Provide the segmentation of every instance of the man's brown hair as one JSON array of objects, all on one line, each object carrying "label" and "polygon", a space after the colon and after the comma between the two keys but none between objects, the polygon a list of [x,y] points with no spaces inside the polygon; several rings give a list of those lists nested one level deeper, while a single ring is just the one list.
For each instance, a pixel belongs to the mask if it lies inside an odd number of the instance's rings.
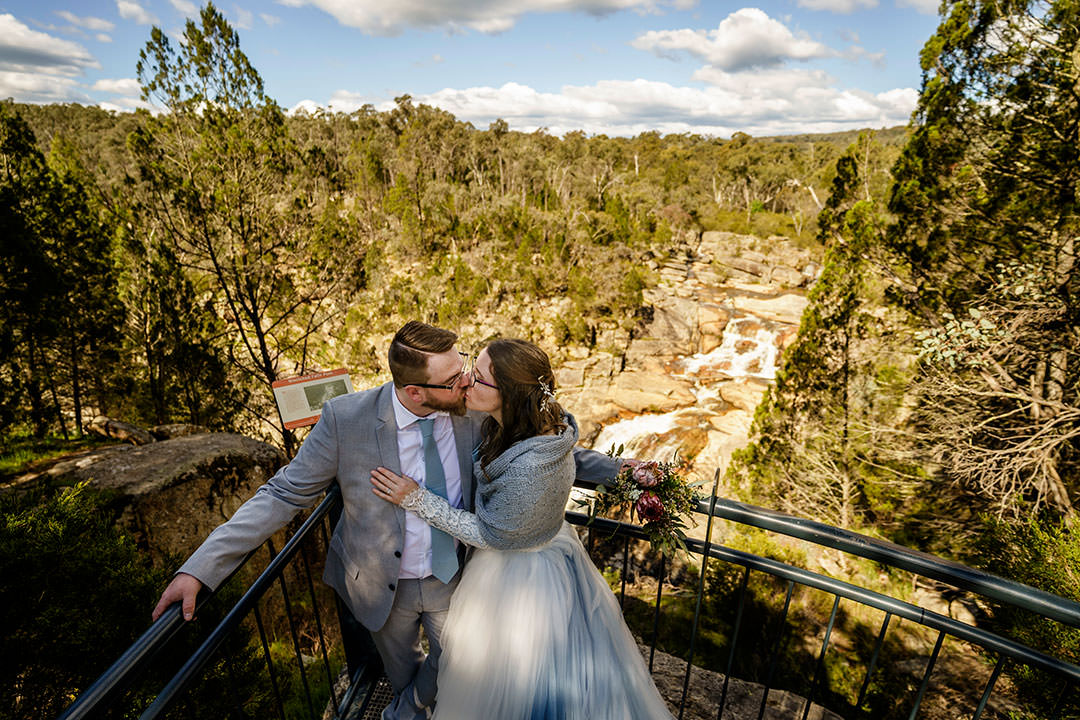
[{"label": "man's brown hair", "polygon": [[427,367],[428,358],[430,354],[445,352],[453,347],[457,340],[457,333],[414,320],[407,323],[395,334],[388,352],[388,362],[395,386],[400,388],[412,384],[429,382]]}]

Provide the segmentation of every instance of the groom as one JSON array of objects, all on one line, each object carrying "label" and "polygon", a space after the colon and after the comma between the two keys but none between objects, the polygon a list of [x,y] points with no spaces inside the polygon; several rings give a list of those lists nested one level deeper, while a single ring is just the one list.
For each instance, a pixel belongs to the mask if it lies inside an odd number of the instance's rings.
[{"label": "groom", "polygon": [[[393,381],[372,389],[333,398],[323,406],[322,415],[293,460],[274,475],[227,522],[215,529],[179,570],[153,610],[154,619],[178,600],[185,618],[191,620],[198,591],[204,586],[215,590],[251,550],[291,520],[300,509],[314,506],[335,477],[341,488],[344,510],[331,538],[324,577],[358,621],[370,630],[395,695],[383,713],[383,720],[419,720],[434,703],[441,631],[460,572],[463,548],[410,513],[375,496],[370,489],[370,470],[382,466],[409,476],[434,490],[440,486],[451,505],[473,510],[472,452],[481,441],[480,425],[485,415],[465,411],[464,395],[470,381],[465,356],[456,350],[456,333],[412,320],[396,332],[387,355]],[[578,478],[600,483],[616,475],[620,461],[592,451],[575,451]],[[420,626],[429,638],[429,653],[425,658],[420,645]]]}]

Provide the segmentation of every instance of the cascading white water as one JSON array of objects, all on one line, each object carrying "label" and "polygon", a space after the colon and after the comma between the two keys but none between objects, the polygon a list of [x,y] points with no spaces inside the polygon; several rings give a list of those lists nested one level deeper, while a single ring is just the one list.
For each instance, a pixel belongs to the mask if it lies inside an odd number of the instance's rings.
[{"label": "cascading white water", "polygon": [[700,425],[703,416],[716,415],[721,387],[726,383],[747,378],[774,380],[779,352],[777,326],[747,314],[731,320],[725,329],[719,346],[708,353],[699,353],[679,360],[680,374],[695,383],[696,405],[661,414],[643,415],[611,424],[603,428],[592,445],[594,449],[603,452],[623,446],[623,456],[670,461],[680,447],[686,428]]},{"label": "cascading white water", "polygon": [[777,332],[769,327],[761,320],[752,316],[731,319],[724,331],[721,344],[708,353],[699,353],[684,359],[681,364],[689,376],[699,376],[705,371],[719,371],[730,378],[753,377],[772,380],[776,375],[776,363],[778,355]]},{"label": "cascading white water", "polygon": [[676,439],[669,443],[662,443],[657,447],[656,439],[674,430],[677,426],[677,417],[680,410],[657,415],[643,415],[603,427],[593,444],[593,448],[602,452],[607,452],[613,449],[624,457],[646,457],[670,462],[679,445]]}]

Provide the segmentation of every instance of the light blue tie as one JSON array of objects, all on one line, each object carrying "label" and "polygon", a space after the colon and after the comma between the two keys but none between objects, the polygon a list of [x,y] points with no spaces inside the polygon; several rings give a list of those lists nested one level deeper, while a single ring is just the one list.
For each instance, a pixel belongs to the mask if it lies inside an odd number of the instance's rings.
[{"label": "light blue tie", "polygon": [[[418,419],[422,438],[425,464],[425,485],[428,490],[444,499],[447,497],[445,475],[433,433],[434,419]],[[431,532],[432,558],[432,569],[434,577],[447,584],[455,575],[459,567],[454,539],[445,532],[432,527]]]}]

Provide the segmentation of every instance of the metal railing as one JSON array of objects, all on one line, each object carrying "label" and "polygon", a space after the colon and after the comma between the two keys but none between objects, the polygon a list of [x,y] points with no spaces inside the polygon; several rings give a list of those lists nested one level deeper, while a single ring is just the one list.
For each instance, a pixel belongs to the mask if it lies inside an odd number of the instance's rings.
[{"label": "metal railing", "polygon": [[[678,590],[679,601],[694,605],[690,625],[665,635],[660,632],[661,620],[672,594],[665,595],[665,577],[672,559],[656,555],[651,563],[657,579],[655,596],[651,602],[651,628],[633,628],[648,641],[650,672],[659,649],[676,636],[685,670],[680,697],[667,697],[682,719],[696,691],[690,680],[702,641],[702,627],[720,619],[705,616],[707,574],[718,565],[738,569],[738,589],[731,608],[722,667],[715,668],[723,677],[719,697],[710,697],[717,718],[733,717],[729,699],[731,681],[742,673],[737,660],[746,649],[744,641],[747,603],[757,602],[750,586],[751,572],[774,579],[785,587],[783,606],[763,627],[755,628],[757,637],[769,639],[756,716],[760,720],[766,712],[771,693],[780,690],[798,697],[803,706],[797,716],[805,720],[816,702],[845,717],[866,717],[872,681],[885,673],[886,640],[903,620],[925,629],[935,639],[913,697],[893,697],[894,715],[916,718],[931,686],[931,678],[948,637],[978,647],[994,665],[977,698],[971,697],[970,718],[982,719],[1004,668],[1010,663],[1048,673],[1062,682],[1051,717],[1056,717],[1080,679],[1080,667],[1016,641],[882,593],[778,561],[711,542],[714,520],[718,518],[800,540],[921,576],[1074,627],[1080,627],[1080,604],[943,559],[830,526],[717,497],[714,484],[713,497],[699,502],[698,510],[708,518],[704,540],[687,539],[688,552],[700,559],[693,595]],[[278,554],[272,551],[269,565],[140,714],[140,720],[157,718],[187,691],[248,616],[253,617],[279,717],[287,718],[259,602],[277,584],[282,592],[305,707],[310,717],[321,718],[327,706],[334,718],[361,718],[370,705],[373,712],[377,692],[386,693],[379,659],[365,633],[342,632],[351,684],[341,695],[334,688],[337,675],[326,652],[327,645],[305,546],[319,536],[327,546],[327,524],[341,507],[340,491],[335,486]],[[123,695],[185,625],[176,604],[152,625],[60,718],[70,720],[96,717],[123,700]],[[831,641],[839,629],[840,602],[883,613],[854,701],[842,701],[830,686],[827,669],[839,651]],[[790,678],[779,683],[794,593],[805,588],[831,597],[831,607],[809,683],[797,688]],[[293,566],[309,595],[323,653],[317,660],[329,683],[328,699],[312,695],[284,572]],[[598,538],[622,542],[619,603],[627,604],[631,541],[646,538],[640,526],[568,511],[567,521],[587,529],[590,548]]]},{"label": "metal railing", "polygon": [[[970,718],[981,719],[1007,662],[1049,673],[1061,682],[1049,719],[1056,720],[1080,681],[1079,666],[976,626],[860,586],[754,554],[712,543],[713,520],[719,518],[836,550],[892,568],[902,570],[1073,627],[1080,627],[1080,604],[1040,590],[922,552],[824,524],[716,496],[716,477],[711,498],[698,501],[698,512],[707,516],[705,540],[686,539],[688,552],[700,557],[694,610],[682,692],[678,700],[678,717],[682,719],[690,693],[690,682],[701,625],[706,575],[711,560],[742,568],[723,675],[723,682],[715,717],[724,718],[730,678],[739,676],[735,661],[752,570],[786,582],[783,608],[773,624],[779,626],[772,643],[756,718],[764,716],[781,652],[794,591],[798,586],[822,592],[832,597],[831,609],[809,685],[802,688],[801,720],[806,720],[814,702],[825,688],[825,667],[841,599],[884,613],[855,701],[840,707],[828,708],[844,717],[866,716],[864,705],[875,673],[880,671],[881,654],[893,618],[906,620],[937,634],[906,716],[911,720],[917,717],[947,637],[979,647],[994,664],[976,702],[973,698]],[[593,533],[623,538],[620,602],[625,601],[630,538],[646,539],[639,526],[567,512],[568,521],[589,528],[591,542]],[[657,647],[664,592],[664,557],[660,560],[650,641],[650,672]],[[963,716],[953,707],[951,716]]]},{"label": "metal railing", "polygon": [[[288,567],[296,569],[301,587],[305,586],[317,631],[320,655],[317,660],[326,676],[330,690],[328,700],[335,718],[344,717],[357,702],[362,702],[368,688],[373,687],[382,673],[378,657],[361,646],[359,659],[349,658],[350,685],[342,696],[335,691],[337,673],[331,665],[323,623],[309,561],[305,549],[321,535],[324,547],[328,546],[327,526],[335,521],[342,505],[340,489],[335,485],[278,553],[270,540],[265,544],[272,558],[266,568],[161,689],[139,716],[140,720],[156,719],[197,680],[230,635],[235,634],[249,616],[254,619],[262,655],[279,717],[285,718],[285,704],[263,614],[258,605],[277,584],[281,591],[294,655],[310,717],[322,717],[324,711],[312,694],[293,609],[294,601],[284,574]],[[134,685],[187,623],[182,619],[180,605],[176,603],[168,608],[135,643],[60,716],[60,720],[80,720],[98,717],[122,699],[123,693]],[[203,591],[197,599],[197,614],[206,606],[213,594]],[[252,558],[253,552],[239,567],[244,567]]]}]

